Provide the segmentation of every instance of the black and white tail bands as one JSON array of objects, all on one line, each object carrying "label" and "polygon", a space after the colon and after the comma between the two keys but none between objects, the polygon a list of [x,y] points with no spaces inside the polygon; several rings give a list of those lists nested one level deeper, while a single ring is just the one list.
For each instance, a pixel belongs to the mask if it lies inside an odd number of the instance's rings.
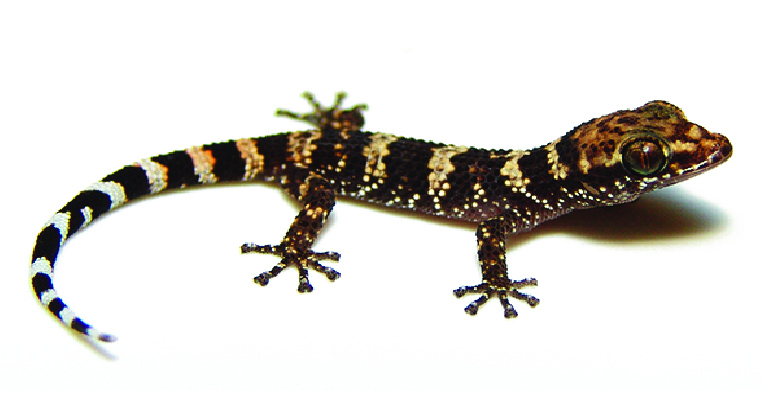
[{"label": "black and white tail bands", "polygon": [[[226,142],[195,147],[146,159],[118,170],[82,191],[50,218],[38,235],[32,255],[30,274],[33,289],[41,303],[68,327],[82,334],[103,342],[115,341],[117,337],[99,331],[78,317],[58,295],[52,284],[53,267],[60,249],[70,236],[103,214],[141,196],[157,193],[168,188],[179,188],[191,185],[213,183],[220,181],[251,181],[262,172],[262,157],[257,151],[255,139],[241,139]],[[270,145],[279,137],[285,142],[285,136],[268,137]]]}]

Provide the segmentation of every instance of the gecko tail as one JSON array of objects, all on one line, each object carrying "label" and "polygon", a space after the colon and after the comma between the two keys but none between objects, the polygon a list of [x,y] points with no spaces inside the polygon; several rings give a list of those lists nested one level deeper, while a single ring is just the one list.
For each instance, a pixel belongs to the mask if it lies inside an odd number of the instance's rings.
[{"label": "gecko tail", "polygon": [[102,342],[117,341],[115,336],[97,330],[77,316],[59,297],[52,284],[52,271],[60,250],[67,239],[102,215],[140,197],[159,193],[165,190],[230,181],[242,181],[267,180],[280,163],[261,156],[257,148],[259,139],[263,139],[263,146],[273,155],[286,155],[277,150],[286,150],[286,134],[279,134],[261,138],[247,138],[191,147],[186,149],[143,159],[138,162],[119,169],[81,191],[46,222],[37,237],[31,260],[30,277],[33,290],[41,304],[69,328],[91,339]]},{"label": "gecko tail", "polygon": [[[113,335],[101,332],[85,322],[74,313],[62,300],[54,289],[51,279],[51,264],[45,256],[39,256],[33,260],[31,268],[31,280],[33,289],[41,303],[47,309],[69,328],[92,339],[103,342],[113,342],[118,339]],[[40,249],[46,241],[41,242],[41,237],[48,227],[40,233],[36,246],[36,250]]]},{"label": "gecko tail", "polygon": [[119,339],[115,336],[110,334],[103,333],[99,333],[96,338],[98,340],[102,342],[108,342],[108,343],[117,341]]}]

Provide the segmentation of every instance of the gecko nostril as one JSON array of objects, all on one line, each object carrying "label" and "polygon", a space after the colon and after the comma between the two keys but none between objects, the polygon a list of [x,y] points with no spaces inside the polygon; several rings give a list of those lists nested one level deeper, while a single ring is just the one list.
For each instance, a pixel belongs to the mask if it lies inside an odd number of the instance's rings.
[{"label": "gecko nostril", "polygon": [[708,158],[708,164],[717,165],[729,159],[732,153],[733,149],[731,144],[728,139],[724,136],[719,134],[714,133],[712,138],[716,141],[710,150],[710,154]]}]

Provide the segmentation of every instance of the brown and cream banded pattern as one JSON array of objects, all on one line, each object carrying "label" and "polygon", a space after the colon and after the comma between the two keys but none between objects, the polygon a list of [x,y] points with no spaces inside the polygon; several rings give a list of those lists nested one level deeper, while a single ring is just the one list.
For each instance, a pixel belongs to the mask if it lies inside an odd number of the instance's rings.
[{"label": "brown and cream banded pattern", "polygon": [[540,300],[520,291],[524,287],[538,284],[535,279],[509,280],[505,258],[505,236],[529,230],[540,223],[578,209],[612,205],[632,201],[650,191],[688,179],[721,164],[733,154],[729,139],[688,121],[678,107],[663,101],[652,101],[636,109],[620,111],[583,123],[549,144],[530,150],[491,150],[440,144],[387,134],[362,131],[364,104],[342,110],[343,93],[339,94],[333,107],[323,107],[308,93],[304,94],[314,111],[303,115],[280,109],[277,114],[314,124],[315,130],[241,139],[194,147],[146,159],[118,170],[78,194],[48,221],[39,234],[32,255],[31,273],[32,287],[43,305],[71,329],[101,341],[113,341],[116,337],[100,332],[79,318],[58,296],[51,281],[53,266],[64,241],[99,216],[131,200],[168,189],[223,182],[252,181],[274,181],[304,205],[279,245],[243,244],[241,251],[273,254],[282,258],[276,266],[253,279],[263,286],[288,266],[299,270],[299,292],[312,292],[307,273],[310,268],[335,281],[341,274],[318,262],[339,260],[338,252],[312,252],[313,244],[339,195],[438,216],[477,222],[476,235],[483,282],[453,291],[458,298],[472,293],[479,297],[464,309],[473,316],[492,296],[500,299],[506,318],[518,315],[508,299],[513,297],[534,307]]}]

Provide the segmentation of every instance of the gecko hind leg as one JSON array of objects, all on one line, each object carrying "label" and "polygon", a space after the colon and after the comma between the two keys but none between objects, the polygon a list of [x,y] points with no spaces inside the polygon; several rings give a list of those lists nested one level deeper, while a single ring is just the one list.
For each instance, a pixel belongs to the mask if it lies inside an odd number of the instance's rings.
[{"label": "gecko hind leg", "polygon": [[286,234],[279,245],[257,245],[253,243],[246,243],[241,246],[241,253],[256,253],[271,254],[281,257],[281,261],[270,270],[262,273],[254,278],[254,282],[263,286],[267,285],[271,279],[288,267],[293,266],[297,268],[299,275],[298,292],[303,293],[311,292],[313,288],[308,280],[308,269],[324,274],[331,282],[340,277],[340,273],[329,267],[320,264],[319,260],[339,261],[340,254],[336,252],[315,252],[311,250],[314,241],[319,234],[335,203],[335,192],[327,181],[317,176],[311,176],[305,183],[305,194],[302,198],[304,207],[295,218]]},{"label": "gecko hind leg", "polygon": [[337,92],[333,105],[329,107],[324,107],[317,101],[312,93],[308,92],[304,92],[302,96],[312,107],[313,111],[309,113],[298,113],[283,109],[277,109],[276,116],[289,118],[307,123],[319,129],[332,128],[341,131],[361,130],[365,122],[362,112],[368,109],[367,104],[358,104],[348,109],[341,108],[342,103],[347,96],[346,92]]}]

